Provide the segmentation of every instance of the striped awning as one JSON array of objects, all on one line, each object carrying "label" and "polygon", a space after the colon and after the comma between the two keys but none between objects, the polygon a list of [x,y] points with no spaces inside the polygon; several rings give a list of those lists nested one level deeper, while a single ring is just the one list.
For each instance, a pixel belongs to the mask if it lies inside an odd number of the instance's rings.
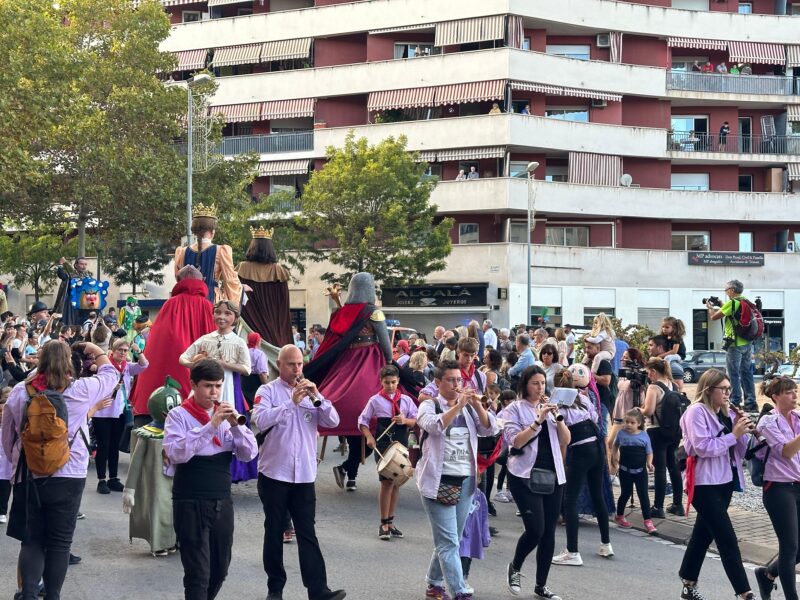
[{"label": "striped awning", "polygon": [[501,40],[505,38],[505,14],[492,16],[465,19],[444,22],[436,24],[434,45],[438,47],[486,41]]},{"label": "striped awning", "polygon": [[466,148],[442,150],[438,151],[438,162],[474,160],[493,158],[503,158],[506,153],[505,147],[482,147],[478,148]]},{"label": "striped awning", "polygon": [[800,45],[789,45],[786,47],[787,57],[787,61],[786,66],[794,68],[796,67],[800,67]]},{"label": "striped awning", "polygon": [[315,102],[315,98],[304,98],[302,99],[297,99],[263,102],[261,105],[261,120],[266,120],[305,117],[313,117],[314,113]]},{"label": "striped awning", "polygon": [[753,42],[730,41],[729,44],[729,60],[733,62],[754,63],[760,64],[783,65],[786,63],[786,51],[784,46],[780,44],[776,44]]},{"label": "striped awning", "polygon": [[385,28],[381,29],[371,30],[369,32],[370,35],[375,35],[399,32],[408,31],[431,29],[435,28],[435,24],[431,23],[432,24],[419,24],[402,26]]},{"label": "striped awning", "polygon": [[418,156],[416,160],[418,162],[437,162],[437,151],[433,150],[424,150],[422,151],[418,151],[417,154]]},{"label": "striped awning", "polygon": [[229,105],[213,106],[209,109],[212,115],[219,114],[223,115],[226,123],[247,122],[251,122],[261,120],[261,103],[256,102],[254,103],[249,103]]},{"label": "striped awning", "polygon": [[257,64],[260,62],[261,48],[262,44],[257,43],[244,45],[221,47],[216,49],[214,54],[213,63],[214,67],[221,67],[244,64]]},{"label": "striped awning", "polygon": [[161,0],[161,4],[165,7],[177,6],[181,5],[192,4],[197,4],[202,2],[202,0]]},{"label": "striped awning", "polygon": [[668,47],[675,48],[695,49],[704,50],[712,50],[725,51],[728,47],[728,42],[721,40],[714,40],[701,38],[667,37],[667,43]]},{"label": "striped awning", "polygon": [[175,71],[191,71],[205,68],[208,51],[205,49],[199,49],[195,50],[189,50],[176,52],[175,55],[178,61]]},{"label": "striped awning", "polygon": [[261,47],[261,62],[306,58],[310,57],[312,38],[299,38],[295,39],[267,42],[263,43]]},{"label": "striped awning", "polygon": [[308,172],[310,163],[309,159],[296,159],[290,160],[263,162],[258,163],[258,176],[276,176],[283,175],[304,174]]},{"label": "striped awning", "polygon": [[388,90],[369,93],[367,106],[369,111],[410,108],[427,107],[433,106],[436,87],[428,87],[424,88],[412,88],[400,90]]},{"label": "striped awning", "polygon": [[579,88],[574,88],[564,87],[562,95],[575,97],[596,99],[610,101],[622,101],[622,95]]},{"label": "striped awning", "polygon": [[532,83],[516,81],[511,81],[510,84],[511,89],[518,90],[529,91],[551,95],[598,99],[610,101],[621,101],[622,96],[618,94],[588,90],[580,88],[571,88],[547,84]]},{"label": "striped awning", "polygon": [[796,122],[800,121],[800,105],[789,105],[787,108],[787,117],[790,122]]},{"label": "striped awning", "polygon": [[250,0],[208,0],[208,7],[236,4],[243,3]]},{"label": "striped awning", "polygon": [[593,185],[618,186],[622,172],[622,160],[620,156],[607,155],[581,152],[569,152],[568,179],[569,183]]},{"label": "striped awning", "polygon": [[800,163],[788,163],[788,176],[789,180],[796,181],[800,181]]},{"label": "striped awning", "polygon": [[487,81],[439,86],[436,91],[435,100],[435,105],[446,105],[504,99],[506,80],[492,80]]}]

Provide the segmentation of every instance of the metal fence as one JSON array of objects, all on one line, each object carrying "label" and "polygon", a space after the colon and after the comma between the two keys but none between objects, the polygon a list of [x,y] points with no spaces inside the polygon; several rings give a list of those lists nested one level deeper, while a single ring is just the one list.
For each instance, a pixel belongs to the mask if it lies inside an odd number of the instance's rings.
[{"label": "metal fence", "polygon": [[791,77],[759,75],[746,75],[703,73],[678,71],[667,71],[667,89],[706,92],[712,92],[742,94],[757,94],[790,95],[797,93],[797,86]]},{"label": "metal fence", "polygon": [[303,131],[301,132],[261,135],[237,136],[225,137],[217,151],[224,155],[235,155],[253,152],[260,154],[291,152],[314,150],[313,131]]},{"label": "metal fence", "polygon": [[667,149],[676,151],[693,152],[711,152],[757,154],[800,155],[800,136],[772,136],[750,135],[745,136],[733,135],[723,136],[692,132],[669,132],[667,139]]}]

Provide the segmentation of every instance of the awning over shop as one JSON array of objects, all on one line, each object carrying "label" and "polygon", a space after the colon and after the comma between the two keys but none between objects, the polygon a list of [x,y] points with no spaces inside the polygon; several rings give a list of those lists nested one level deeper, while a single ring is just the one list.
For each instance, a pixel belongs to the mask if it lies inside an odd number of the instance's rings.
[{"label": "awning over shop", "polygon": [[315,101],[314,97],[297,99],[274,101],[263,102],[261,106],[261,120],[266,120],[305,117],[313,117],[314,113]]},{"label": "awning over shop", "polygon": [[789,180],[794,181],[800,181],[800,163],[788,163],[788,176]]},{"label": "awning over shop", "polygon": [[729,44],[729,59],[733,62],[752,63],[778,65],[782,65],[786,64],[786,50],[784,46],[780,44],[776,44],[752,42],[731,41]]},{"label": "awning over shop", "polygon": [[800,105],[789,105],[787,108],[787,117],[790,122],[796,122],[800,121]]},{"label": "awning over shop", "polygon": [[577,152],[569,152],[568,179],[570,183],[592,185],[618,186],[622,171],[622,160],[619,156]]},{"label": "awning over shop", "polygon": [[787,55],[787,62],[785,66],[795,68],[800,66],[800,45],[789,45],[786,47]]},{"label": "awning over shop", "polygon": [[438,47],[505,39],[505,15],[492,16],[465,19],[436,23],[434,45]]},{"label": "awning over shop", "polygon": [[369,93],[367,106],[369,111],[410,108],[426,107],[433,106],[436,87],[428,87],[424,88],[411,88],[399,90],[389,90]]},{"label": "awning over shop", "polygon": [[291,160],[264,162],[260,162],[258,166],[258,176],[276,176],[283,175],[304,174],[308,172],[310,160],[306,159]]},{"label": "awning over shop", "polygon": [[600,99],[610,101],[621,101],[622,95],[579,88],[571,88],[555,85],[512,81],[510,84],[511,89],[537,92],[549,95],[566,96]]},{"label": "awning over shop", "polygon": [[267,42],[263,43],[261,47],[261,62],[307,58],[310,56],[311,50],[312,38],[299,38],[295,39]]},{"label": "awning over shop", "polygon": [[728,47],[728,42],[721,40],[714,40],[701,38],[667,37],[667,47],[676,48],[725,51]]},{"label": "awning over shop", "polygon": [[261,103],[257,102],[251,103],[228,105],[214,106],[210,108],[211,115],[219,114],[223,115],[226,123],[247,122],[251,122],[260,120],[261,108]]},{"label": "awning over shop", "polygon": [[504,99],[506,80],[493,80],[487,81],[441,86],[437,88],[435,99],[435,105],[444,105],[475,102]]},{"label": "awning over shop", "polygon": [[188,71],[197,70],[205,68],[207,55],[208,53],[206,49],[196,49],[176,52],[175,55],[178,61],[176,71]]},{"label": "awning over shop", "polygon": [[506,152],[505,147],[481,147],[479,148],[465,148],[442,150],[438,151],[438,162],[474,160],[493,158],[501,158],[505,156]]},{"label": "awning over shop", "polygon": [[243,45],[222,47],[216,49],[214,54],[213,65],[216,67],[223,67],[244,64],[258,64],[260,61],[261,49],[262,45],[261,43]]}]

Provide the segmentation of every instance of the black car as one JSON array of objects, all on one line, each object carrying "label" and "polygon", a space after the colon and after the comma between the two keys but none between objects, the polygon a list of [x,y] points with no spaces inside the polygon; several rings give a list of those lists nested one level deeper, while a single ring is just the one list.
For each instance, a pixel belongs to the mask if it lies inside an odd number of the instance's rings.
[{"label": "black car", "polygon": [[713,368],[726,372],[726,363],[727,353],[720,351],[712,351],[698,350],[687,353],[686,359],[681,362],[684,372],[683,379],[685,383],[693,383],[697,381],[702,373]]}]

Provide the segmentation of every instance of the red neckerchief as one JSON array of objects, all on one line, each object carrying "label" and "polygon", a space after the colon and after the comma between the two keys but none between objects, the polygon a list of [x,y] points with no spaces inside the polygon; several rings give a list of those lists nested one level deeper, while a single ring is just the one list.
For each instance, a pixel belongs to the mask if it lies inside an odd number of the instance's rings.
[{"label": "red neckerchief", "polygon": [[695,478],[697,457],[691,455],[687,457],[686,465],[685,488],[687,495],[686,515],[688,516],[695,490]]},{"label": "red neckerchief", "polygon": [[389,401],[392,405],[392,415],[395,416],[400,414],[400,407],[401,393],[399,389],[395,392],[394,396],[390,396],[383,391],[380,392],[380,396]]},{"label": "red neckerchief", "polygon": [[[202,425],[207,425],[210,421],[210,417],[207,411],[198,405],[193,398],[189,398],[181,403],[180,406],[185,409]],[[221,447],[221,443],[216,434],[213,438],[213,442],[216,446]]]},{"label": "red neckerchief", "polygon": [[475,364],[471,363],[469,368],[466,372],[464,369],[460,369],[462,378],[464,384],[471,382],[475,373]]},{"label": "red neckerchief", "polygon": [[115,368],[117,369],[119,373],[123,373],[124,372],[127,365],[127,361],[123,360],[121,363],[117,363],[112,357],[110,361]]},{"label": "red neckerchief", "polygon": [[46,374],[36,374],[29,382],[32,387],[38,392],[42,392],[48,388],[48,380]]}]

